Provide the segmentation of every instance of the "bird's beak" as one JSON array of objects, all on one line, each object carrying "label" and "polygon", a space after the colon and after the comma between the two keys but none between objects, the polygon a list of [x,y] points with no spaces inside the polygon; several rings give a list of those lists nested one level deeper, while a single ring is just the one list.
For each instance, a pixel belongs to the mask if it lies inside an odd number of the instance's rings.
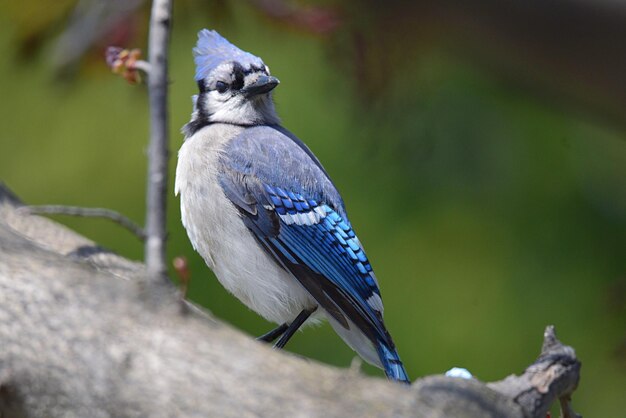
[{"label": "bird's beak", "polygon": [[275,88],[280,82],[278,79],[272,76],[260,76],[259,78],[249,85],[243,88],[242,92],[246,97],[250,97],[269,92]]}]

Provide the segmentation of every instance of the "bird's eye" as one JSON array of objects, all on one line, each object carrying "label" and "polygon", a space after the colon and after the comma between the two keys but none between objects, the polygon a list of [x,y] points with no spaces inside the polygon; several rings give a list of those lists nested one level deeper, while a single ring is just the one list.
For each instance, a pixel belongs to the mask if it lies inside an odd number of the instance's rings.
[{"label": "bird's eye", "polygon": [[216,84],[216,89],[219,93],[223,93],[227,91],[229,87],[230,86],[226,83],[222,81],[217,81]]}]

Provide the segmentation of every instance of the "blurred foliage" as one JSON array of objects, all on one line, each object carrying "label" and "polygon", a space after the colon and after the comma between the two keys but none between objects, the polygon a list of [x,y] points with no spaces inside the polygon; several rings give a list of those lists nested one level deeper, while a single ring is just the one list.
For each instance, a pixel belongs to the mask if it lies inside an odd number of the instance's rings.
[{"label": "blurred foliage", "polygon": [[75,0],[61,0],[55,3],[55,8],[43,7],[41,0],[26,0],[18,2],[4,2],[1,6],[4,15],[14,23],[14,36],[22,50],[40,43],[40,40],[61,20],[69,14],[76,2]]},{"label": "blurred foliage", "polygon": [[[423,41],[416,35],[416,48],[405,53],[403,66],[375,75],[383,67],[366,65],[356,59],[355,38],[365,51],[383,46],[349,25],[374,23],[383,27],[391,23],[355,10],[329,46],[325,38],[271,23],[257,9],[243,3],[194,9],[198,2],[178,1],[171,50],[171,148],[175,151],[183,140],[178,130],[189,118],[195,87],[191,51],[198,29],[211,26],[243,48],[262,57],[282,83],[274,95],[285,126],[302,138],[320,158],[343,194],[352,221],[379,277],[386,306],[385,318],[412,378],[442,372],[453,366],[465,366],[481,379],[492,381],[522,370],[539,352],[544,326],[553,323],[563,341],[575,347],[583,364],[581,384],[574,397],[574,407],[585,416],[619,417],[626,407],[623,395],[626,379],[626,134],[596,120],[549,105],[525,90],[499,81],[490,71],[442,47],[418,47]],[[42,25],[41,12],[32,1],[9,6],[25,18],[17,22],[5,17],[0,28],[1,73],[0,178],[28,203],[100,206],[118,210],[139,221],[143,218],[148,124],[145,88],[132,87],[108,72],[102,57],[88,59],[72,83],[60,83],[52,74],[47,49],[24,60],[16,59],[23,24]],[[179,221],[178,201],[171,191],[169,203],[169,258],[185,254],[191,266],[190,298],[242,330],[257,336],[272,327],[225,292],[192,248]],[[354,355],[327,325],[298,334],[290,343],[288,350],[346,368]],[[141,258],[142,245],[122,230],[101,220],[56,218],[126,257]],[[64,9],[60,7],[44,17],[59,24]],[[375,82],[379,94],[364,85],[359,71]],[[121,46],[141,46],[143,36],[134,37],[135,44]]]}]

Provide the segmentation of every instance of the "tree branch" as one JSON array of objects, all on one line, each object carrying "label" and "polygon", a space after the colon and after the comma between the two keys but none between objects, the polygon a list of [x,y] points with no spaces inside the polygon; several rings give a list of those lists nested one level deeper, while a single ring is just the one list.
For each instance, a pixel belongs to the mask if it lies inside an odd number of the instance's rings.
[{"label": "tree branch", "polygon": [[118,212],[109,209],[101,208],[88,208],[72,206],[58,205],[41,205],[37,206],[25,206],[19,209],[34,214],[56,214],[80,217],[90,217],[108,219],[120,225],[141,240],[145,240],[145,233],[143,229],[129,218]]},{"label": "tree branch", "polygon": [[149,57],[150,71],[148,79],[148,85],[150,105],[150,123],[151,133],[148,154],[148,167],[146,221],[145,259],[148,276],[162,281],[167,279],[167,270],[165,253],[166,237],[166,204],[168,161],[169,156],[168,143],[168,112],[167,108],[168,68],[168,52],[169,36],[171,25],[171,0],[154,0],[152,4],[149,38]]},{"label": "tree branch", "polygon": [[155,285],[144,266],[102,250],[92,242],[52,221],[17,210],[19,201],[0,184],[0,417],[164,417],[174,416],[197,417],[260,417],[291,416],[314,417],[438,417],[474,418],[483,417],[545,418],[548,405],[558,399],[567,400],[578,384],[580,365],[572,348],[562,345],[548,327],[541,355],[521,376],[513,376],[489,385],[473,380],[434,376],[417,380],[410,387],[301,359],[257,342],[183,301],[171,287]]},{"label": "tree branch", "polygon": [[578,418],[569,405],[570,395],[574,392],[578,384],[581,364],[577,359],[574,349],[568,346],[564,346],[556,337],[554,326],[548,326],[544,333],[544,340],[541,353],[538,359],[526,369],[525,373],[521,376],[512,375],[501,381],[487,384],[489,387],[514,399],[528,411],[538,410],[547,411],[552,402],[556,399],[560,399],[564,417]]}]

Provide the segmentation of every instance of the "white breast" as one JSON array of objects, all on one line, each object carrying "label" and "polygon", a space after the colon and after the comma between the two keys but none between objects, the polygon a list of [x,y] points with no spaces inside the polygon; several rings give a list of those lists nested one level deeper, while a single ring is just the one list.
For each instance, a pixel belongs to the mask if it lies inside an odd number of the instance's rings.
[{"label": "white breast", "polygon": [[237,209],[225,196],[217,179],[218,159],[226,143],[245,128],[228,125],[213,124],[202,129],[186,140],[179,151],[175,185],[175,194],[180,194],[182,222],[194,247],[214,272],[223,286],[250,308],[268,320],[277,323],[291,322],[302,310],[316,305],[314,300],[302,286],[264,251],[244,224]]}]

